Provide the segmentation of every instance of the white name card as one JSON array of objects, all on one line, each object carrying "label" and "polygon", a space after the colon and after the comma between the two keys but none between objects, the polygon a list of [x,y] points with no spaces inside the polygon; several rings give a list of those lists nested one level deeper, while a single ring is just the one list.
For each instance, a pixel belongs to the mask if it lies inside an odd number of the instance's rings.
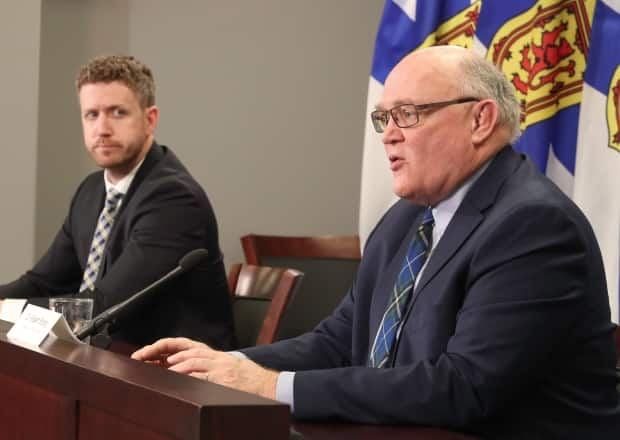
[{"label": "white name card", "polygon": [[81,343],[73,334],[64,318],[61,314],[48,309],[29,304],[16,322],[7,334],[8,339],[35,346],[39,346],[50,333],[60,339]]},{"label": "white name card", "polygon": [[14,323],[17,321],[23,310],[27,300],[25,299],[5,299],[0,301],[0,319],[5,320],[3,321]]}]

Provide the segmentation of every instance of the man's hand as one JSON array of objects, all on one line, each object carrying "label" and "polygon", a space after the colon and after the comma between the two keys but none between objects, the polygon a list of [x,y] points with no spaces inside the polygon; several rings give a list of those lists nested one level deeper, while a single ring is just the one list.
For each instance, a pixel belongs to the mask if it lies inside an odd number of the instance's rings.
[{"label": "man's hand", "polygon": [[132,354],[132,359],[163,364],[173,371],[187,374],[205,380],[232,388],[269,398],[274,400],[278,372],[266,369],[247,359],[242,359],[228,353],[214,350],[204,344],[184,338],[166,338],[144,347]]},{"label": "man's hand", "polygon": [[167,359],[169,356],[182,351],[197,347],[206,347],[206,345],[186,338],[165,338],[157,341],[153,344],[145,346],[133,353],[130,358],[149,363],[155,363],[167,367],[169,366]]}]

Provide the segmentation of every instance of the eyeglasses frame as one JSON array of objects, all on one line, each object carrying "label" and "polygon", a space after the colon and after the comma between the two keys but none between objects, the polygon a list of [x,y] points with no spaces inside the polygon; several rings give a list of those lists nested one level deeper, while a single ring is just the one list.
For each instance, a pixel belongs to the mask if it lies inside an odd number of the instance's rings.
[{"label": "eyeglasses frame", "polygon": [[[386,130],[383,128],[380,132],[375,125],[373,115],[380,113],[389,115],[389,116],[385,125],[386,128],[391,116],[398,128],[409,128],[418,124],[420,120],[419,116],[420,112],[434,108],[442,107],[469,102],[479,102],[480,98],[470,97],[463,97],[451,100],[428,103],[424,104],[404,103],[387,110],[375,110],[370,114],[373,127],[377,133],[382,133]],[[412,124],[401,126],[394,117],[393,111],[404,106],[413,106],[416,112],[416,121]]]}]

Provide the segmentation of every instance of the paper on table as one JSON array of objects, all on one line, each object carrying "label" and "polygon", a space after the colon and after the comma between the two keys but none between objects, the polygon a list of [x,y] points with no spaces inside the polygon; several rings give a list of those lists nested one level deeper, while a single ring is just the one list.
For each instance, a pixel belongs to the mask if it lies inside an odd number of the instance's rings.
[{"label": "paper on table", "polygon": [[29,304],[16,322],[6,335],[8,339],[17,341],[32,345],[39,346],[48,335],[51,334],[59,339],[78,343],[82,343],[73,334],[64,318],[61,314],[48,309]]},{"label": "paper on table", "polygon": [[60,317],[56,323],[51,330],[51,333],[58,338],[66,341],[80,343],[85,343],[78,339],[70,328],[64,316],[60,315]]},{"label": "paper on table", "polygon": [[27,299],[5,299],[0,301],[0,319],[8,322],[15,323],[19,318],[26,303]]}]

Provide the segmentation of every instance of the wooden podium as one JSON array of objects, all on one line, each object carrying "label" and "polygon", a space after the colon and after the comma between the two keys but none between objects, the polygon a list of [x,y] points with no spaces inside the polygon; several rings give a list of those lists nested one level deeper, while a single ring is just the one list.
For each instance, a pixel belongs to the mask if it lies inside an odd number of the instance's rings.
[{"label": "wooden podium", "polygon": [[183,440],[263,438],[276,440],[289,438],[290,415],[288,406],[279,403],[172,372],[160,367],[141,363],[120,355],[82,344],[75,344],[61,340],[45,341],[40,348],[27,347],[8,341],[6,337],[10,324],[0,320],[0,389],[4,400],[0,408],[0,439],[47,440],[121,440],[125,439],[162,440]]}]

